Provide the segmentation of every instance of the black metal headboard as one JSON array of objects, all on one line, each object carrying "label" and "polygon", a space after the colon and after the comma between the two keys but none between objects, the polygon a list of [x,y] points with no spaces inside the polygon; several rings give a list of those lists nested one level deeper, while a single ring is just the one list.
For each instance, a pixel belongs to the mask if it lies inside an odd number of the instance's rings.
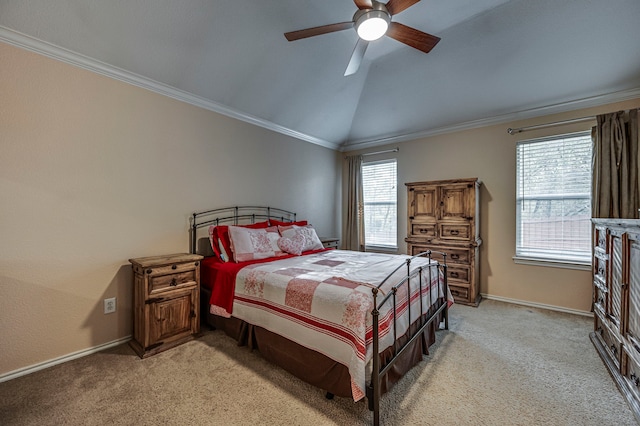
[{"label": "black metal headboard", "polygon": [[206,227],[213,225],[235,225],[255,223],[259,221],[274,219],[286,222],[291,222],[296,221],[296,213],[286,210],[278,208],[257,206],[237,206],[215,209],[193,213],[190,219],[190,243],[191,253],[196,253],[197,249],[197,232],[199,228]]}]

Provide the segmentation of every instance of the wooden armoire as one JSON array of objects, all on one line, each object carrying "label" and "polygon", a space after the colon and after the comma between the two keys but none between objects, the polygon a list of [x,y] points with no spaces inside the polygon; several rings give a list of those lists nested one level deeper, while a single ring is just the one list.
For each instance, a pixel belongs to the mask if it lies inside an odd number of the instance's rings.
[{"label": "wooden armoire", "polygon": [[481,183],[477,178],[446,180],[406,183],[408,194],[408,227],[406,239],[408,254],[413,255],[430,250],[434,252],[432,257],[442,262],[442,257],[438,253],[446,253],[447,275],[449,287],[456,303],[477,306],[480,300],[479,285],[479,248],[481,244],[479,220],[479,190]]},{"label": "wooden armoire", "polygon": [[605,363],[618,387],[627,400],[638,421],[640,422],[640,219],[592,219],[594,227],[593,244],[593,295],[594,329],[590,337],[597,351]]}]

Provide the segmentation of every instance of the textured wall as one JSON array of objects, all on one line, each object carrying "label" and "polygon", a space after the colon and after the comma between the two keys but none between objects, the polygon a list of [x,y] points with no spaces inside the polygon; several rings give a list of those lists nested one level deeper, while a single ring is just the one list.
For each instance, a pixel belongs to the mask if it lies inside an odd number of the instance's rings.
[{"label": "textured wall", "polygon": [[[316,226],[320,234],[336,235],[339,229],[340,157],[335,151],[293,139],[41,56],[0,43],[0,291],[0,375],[131,335],[131,272],[128,258],[188,251],[188,217],[193,211],[232,205],[270,205],[293,210]],[[103,298],[117,296],[118,313],[103,315]]]}]

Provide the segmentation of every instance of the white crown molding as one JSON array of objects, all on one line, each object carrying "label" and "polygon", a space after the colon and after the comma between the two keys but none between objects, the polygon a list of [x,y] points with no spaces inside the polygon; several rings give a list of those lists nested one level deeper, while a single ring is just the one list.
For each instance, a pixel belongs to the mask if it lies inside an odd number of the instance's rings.
[{"label": "white crown molding", "polygon": [[516,112],[418,132],[371,139],[354,140],[341,144],[328,141],[293,130],[257,117],[235,110],[213,101],[128,71],[2,26],[0,26],[0,41],[27,50],[142,88],[196,106],[291,137],[342,152],[350,151],[419,139],[437,135],[538,117],[542,116],[639,98],[640,88],[600,95]]},{"label": "white crown molding", "polygon": [[412,133],[381,138],[356,140],[345,143],[340,148],[341,152],[350,151],[419,139],[437,135],[472,129],[476,128],[534,118],[554,114],[572,111],[580,109],[593,107],[640,98],[640,88],[610,93],[526,110],[448,126]]},{"label": "white crown molding", "polygon": [[268,121],[233,109],[213,101],[111,65],[92,58],[52,44],[2,26],[0,26],[0,41],[30,51],[124,82],[205,109],[282,134],[331,149],[338,150],[340,145],[302,133]]}]

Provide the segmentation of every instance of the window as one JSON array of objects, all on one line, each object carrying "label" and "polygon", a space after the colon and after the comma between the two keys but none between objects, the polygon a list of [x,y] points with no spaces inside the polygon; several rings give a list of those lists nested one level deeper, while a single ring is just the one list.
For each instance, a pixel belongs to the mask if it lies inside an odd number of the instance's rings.
[{"label": "window", "polygon": [[397,168],[396,159],[364,163],[362,167],[363,195],[364,207],[365,247],[375,247],[397,249]]},{"label": "window", "polygon": [[591,261],[591,184],[592,144],[590,134],[585,132],[577,134],[562,135],[551,138],[539,139],[518,142],[516,147],[517,167],[516,199],[517,203],[516,224],[516,262],[522,263],[553,262],[569,265],[588,265]]}]

